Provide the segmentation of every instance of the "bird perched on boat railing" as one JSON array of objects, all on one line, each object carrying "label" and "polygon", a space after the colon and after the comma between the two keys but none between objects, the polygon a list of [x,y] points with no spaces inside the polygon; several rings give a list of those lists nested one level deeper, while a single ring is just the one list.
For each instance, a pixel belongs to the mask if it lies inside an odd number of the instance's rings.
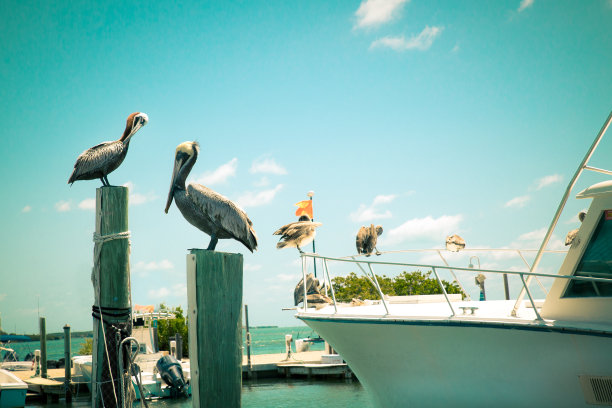
[{"label": "bird perched on boat railing", "polygon": [[194,183],[185,184],[186,179],[197,159],[200,150],[198,142],[185,142],[177,146],[175,153],[175,160],[165,212],[167,213],[174,199],[178,208],[187,221],[211,237],[207,250],[214,250],[219,239],[234,239],[240,242],[252,252],[257,249],[257,237],[251,221],[245,212],[229,199],[204,186]]},{"label": "bird perched on boat railing", "polygon": [[148,116],[144,113],[140,112],[134,112],[128,116],[125,130],[119,140],[99,144],[85,151],[79,155],[74,166],[74,169],[67,183],[71,184],[78,180],[87,180],[100,179],[104,186],[110,186],[108,179],[108,174],[117,169],[122,163],[126,156],[131,138],[140,128],[147,124],[148,120]]},{"label": "bird perched on boat railing", "polygon": [[368,258],[372,253],[376,249],[376,255],[382,255],[376,247],[377,242],[377,238],[383,233],[383,228],[379,225],[375,227],[372,223],[369,227],[362,226],[359,230],[356,237],[356,246],[358,254],[365,254]]},{"label": "bird perched on boat railing", "polygon": [[315,229],[323,224],[319,222],[313,222],[308,215],[304,214],[297,221],[283,226],[273,233],[273,235],[282,235],[276,247],[280,249],[287,247],[296,247],[301,254],[304,253],[301,248],[314,240],[316,233]]},{"label": "bird perched on boat railing", "polygon": [[[332,303],[331,299],[322,293],[325,287],[325,283],[321,284],[318,279],[314,277],[313,273],[308,273],[306,277],[306,286],[307,300],[308,304],[313,304]],[[304,300],[304,279],[302,278],[295,288],[294,293],[294,305],[296,306]]]},{"label": "bird perched on boat railing", "polygon": [[458,252],[463,249],[465,248],[465,240],[455,233],[454,235],[448,236],[446,239],[446,249],[452,252]]},{"label": "bird perched on boat railing", "polygon": [[[570,231],[569,231],[566,237],[565,244],[565,246],[569,246],[573,244],[575,242],[577,246],[580,242],[580,241],[577,237],[577,236],[579,229],[574,229]],[[583,222],[586,216],[586,211],[580,211],[578,215],[578,218],[581,223]]]}]

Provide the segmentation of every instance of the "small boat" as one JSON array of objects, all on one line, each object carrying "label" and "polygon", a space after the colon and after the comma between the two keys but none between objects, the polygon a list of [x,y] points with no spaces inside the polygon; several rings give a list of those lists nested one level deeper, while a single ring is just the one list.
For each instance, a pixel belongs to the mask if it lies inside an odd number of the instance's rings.
[{"label": "small boat", "polygon": [[0,408],[24,407],[28,386],[28,385],[12,373],[4,369],[0,369]]},{"label": "small boat", "polygon": [[[355,304],[337,302],[331,284],[333,304],[317,309],[306,300],[296,316],[322,336],[343,357],[378,407],[589,407],[595,405],[612,406],[612,206],[612,180],[602,181],[579,192],[575,198],[591,202],[589,208],[568,250],[546,249],[571,192],[582,172],[586,170],[611,176],[612,171],[589,166],[589,160],[612,121],[612,112],[570,181],[549,227],[538,249],[500,248],[462,249],[463,253],[485,255],[488,262],[514,255],[524,268],[490,269],[474,268],[471,257],[467,268],[453,262],[446,249],[392,251],[374,262],[357,256],[339,257],[303,254],[303,258],[321,259],[329,283],[328,264],[341,264],[361,270],[375,288],[378,298]],[[431,271],[438,284],[439,294],[412,296],[384,296],[373,269],[400,271],[409,270]],[[513,277],[519,295],[513,300],[505,290],[506,300],[472,300],[455,273],[474,279],[483,273],[500,283],[505,276]],[[555,274],[539,270],[538,266],[546,253],[546,258],[564,256]],[[443,262],[425,264],[407,261],[407,257],[439,256]],[[453,276],[458,294],[448,293],[440,275]],[[543,299],[535,298],[536,291],[545,294]],[[540,282],[542,290],[529,285]]]}]

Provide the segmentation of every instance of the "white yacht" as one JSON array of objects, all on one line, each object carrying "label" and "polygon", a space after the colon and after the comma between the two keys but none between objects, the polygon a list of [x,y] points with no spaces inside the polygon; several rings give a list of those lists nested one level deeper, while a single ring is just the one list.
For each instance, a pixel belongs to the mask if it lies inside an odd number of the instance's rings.
[{"label": "white yacht", "polygon": [[[380,300],[350,305],[338,303],[332,289],[333,304],[320,308],[309,307],[307,301],[296,316],[316,331],[343,357],[379,407],[586,407],[595,405],[612,406],[612,180],[600,182],[579,192],[575,198],[591,202],[570,249],[565,254],[557,274],[539,272],[538,267],[545,253],[546,249],[576,181],[585,170],[611,176],[612,172],[590,166],[589,161],[612,120],[611,113],[569,184],[542,243],[530,265],[527,261],[528,250],[499,250],[513,253],[526,264],[525,270],[497,270],[452,266],[446,260],[453,258],[444,249],[434,250],[443,262],[437,265],[386,261],[384,256],[376,259],[356,257],[337,258],[311,254],[302,255],[303,274],[305,278],[307,258],[320,259],[328,282],[331,269],[346,265],[361,269],[376,289]],[[517,299],[474,301],[465,295],[449,295],[444,288],[440,275],[469,275],[471,280],[480,272],[500,282],[504,274],[521,286]],[[387,297],[381,292],[374,270],[393,267],[402,270],[431,270],[441,288],[441,295]],[[478,256],[495,255],[495,250],[483,249]],[[545,292],[532,284],[540,281],[549,289]],[[535,292],[543,293],[542,299],[536,299]]]}]

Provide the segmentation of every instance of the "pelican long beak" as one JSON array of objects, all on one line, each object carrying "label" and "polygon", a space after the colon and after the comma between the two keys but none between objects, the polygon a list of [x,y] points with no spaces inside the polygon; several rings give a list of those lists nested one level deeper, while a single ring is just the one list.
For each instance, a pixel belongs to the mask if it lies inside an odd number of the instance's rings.
[{"label": "pelican long beak", "polygon": [[141,128],[148,123],[148,117],[146,114],[142,113],[141,112],[140,116],[136,116],[131,130],[127,137],[125,138],[124,143],[127,143],[133,135],[137,133],[140,128]]},{"label": "pelican long beak", "polygon": [[171,206],[174,194],[175,184],[176,179],[182,167],[182,160],[176,158],[175,163],[172,175],[169,193],[168,194],[167,205],[166,203],[165,213],[167,214],[170,207]]}]

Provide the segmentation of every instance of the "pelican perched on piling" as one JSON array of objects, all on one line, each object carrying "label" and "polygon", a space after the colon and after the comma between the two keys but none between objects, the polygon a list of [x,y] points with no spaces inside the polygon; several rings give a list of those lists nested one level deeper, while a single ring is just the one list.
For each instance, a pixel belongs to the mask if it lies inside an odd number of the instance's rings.
[{"label": "pelican perched on piling", "polygon": [[147,124],[148,120],[148,116],[144,113],[140,112],[134,112],[128,116],[125,131],[119,140],[110,142],[104,142],[85,151],[79,155],[75,164],[74,169],[67,184],[71,184],[78,180],[91,180],[99,178],[104,186],[110,186],[107,176],[121,165],[126,156],[131,138],[140,128]]},{"label": "pelican perched on piling", "polygon": [[186,179],[197,159],[199,152],[199,144],[195,142],[184,142],[176,147],[174,168],[165,211],[167,214],[173,199],[186,220],[194,226],[210,236],[211,240],[207,249],[214,250],[219,239],[234,239],[240,242],[252,252],[257,249],[257,237],[250,220],[245,212],[229,199],[204,186],[191,182],[186,188],[185,183]]},{"label": "pelican perched on piling", "polygon": [[[576,229],[569,231],[566,237],[565,244],[565,246],[569,246],[576,242],[576,244],[579,244],[580,240],[576,239],[579,229]],[[586,216],[586,211],[580,211],[578,215],[578,218],[581,223],[583,222]]]},{"label": "pelican perched on piling", "polygon": [[375,227],[372,223],[369,227],[362,226],[358,232],[356,238],[356,246],[358,254],[365,254],[367,258],[371,255],[374,250],[376,250],[376,255],[382,255],[376,247],[377,241],[378,236],[382,235],[383,231],[383,227],[379,225]]},{"label": "pelican perched on piling", "polygon": [[294,222],[283,226],[273,233],[273,235],[281,235],[280,241],[277,244],[277,249],[281,249],[287,247],[296,247],[301,254],[303,253],[301,248],[314,240],[316,233],[315,229],[323,224],[319,222],[313,222],[308,215],[302,215],[297,222]]},{"label": "pelican perched on piling", "polygon": [[446,249],[452,252],[458,252],[463,249],[464,249],[466,244],[464,239],[455,233],[454,235],[448,236],[446,239]]}]

